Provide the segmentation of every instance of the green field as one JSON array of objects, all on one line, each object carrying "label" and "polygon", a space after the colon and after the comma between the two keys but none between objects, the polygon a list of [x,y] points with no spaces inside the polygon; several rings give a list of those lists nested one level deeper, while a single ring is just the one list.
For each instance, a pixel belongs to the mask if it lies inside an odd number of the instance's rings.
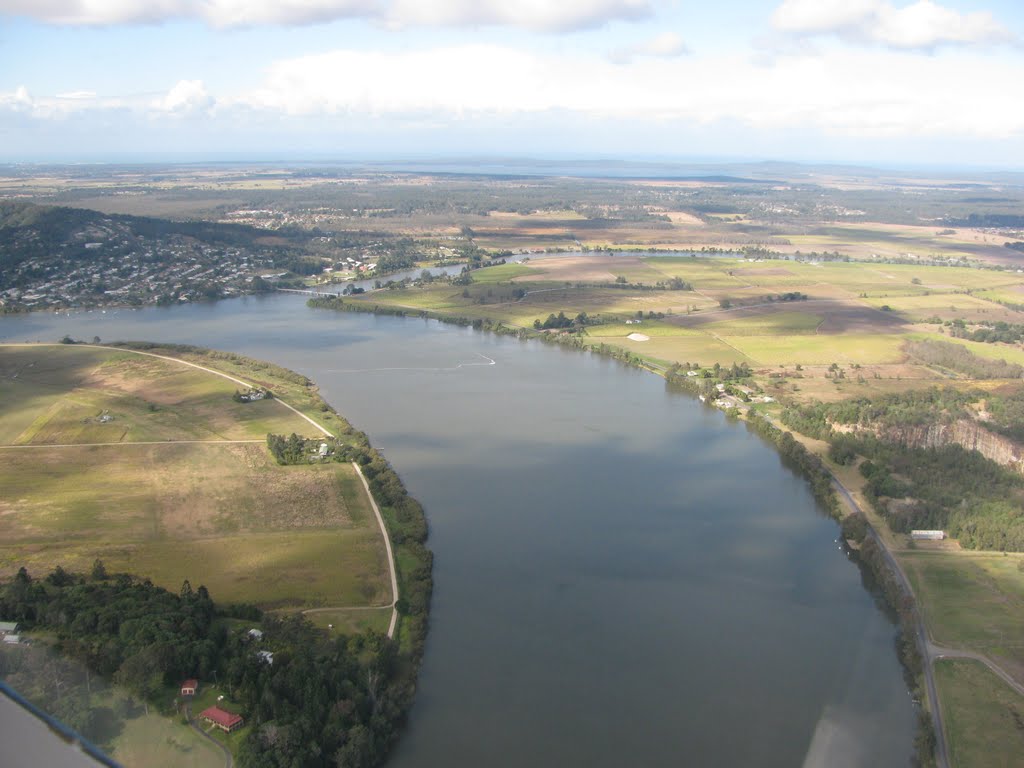
[{"label": "green field", "polygon": [[952,768],[1009,768],[1020,765],[1024,750],[1024,698],[1017,694],[980,663],[968,660],[943,660],[935,664],[935,676],[940,695],[947,734],[950,761]]},{"label": "green field", "polygon": [[929,632],[936,643],[949,647],[980,652],[991,657],[1010,671],[1024,677],[1024,571],[1020,568],[1024,555],[1014,554],[911,551],[900,552],[900,559],[924,608],[924,613]]},{"label": "green field", "polygon": [[215,746],[176,719],[162,717],[155,713],[143,714],[125,721],[122,732],[114,741],[109,755],[127,768],[223,768],[225,762],[223,753]]},{"label": "green field", "polygon": [[[275,400],[236,404],[231,397],[239,386],[218,376],[169,361],[116,350],[54,346],[0,347],[0,373],[6,387],[0,413],[0,474],[0,573],[7,576],[23,565],[40,575],[57,566],[85,572],[97,557],[112,571],[132,572],[176,592],[183,580],[205,585],[219,602],[249,602],[268,608],[381,605],[391,602],[385,551],[366,493],[352,466],[342,463],[279,467],[265,448],[266,432],[310,434],[316,429]],[[238,374],[260,374],[260,382],[278,392],[293,390],[305,410],[325,416],[300,386],[237,360]],[[97,413],[111,414],[111,421],[100,423]]]},{"label": "green field", "polygon": [[4,346],[0,359],[0,444],[45,444],[225,439],[263,439],[268,432],[286,433],[308,429],[309,425],[271,400],[242,403],[233,402],[232,394],[243,387],[226,379],[165,360],[124,352],[60,345]]}]

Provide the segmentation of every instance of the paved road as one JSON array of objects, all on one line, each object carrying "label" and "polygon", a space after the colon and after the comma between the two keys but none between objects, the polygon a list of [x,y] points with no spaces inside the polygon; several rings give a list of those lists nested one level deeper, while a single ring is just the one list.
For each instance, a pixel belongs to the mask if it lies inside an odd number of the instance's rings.
[{"label": "paved road", "polygon": [[[929,642],[923,620],[917,608],[916,600],[912,600],[912,610],[917,646],[922,658],[926,688],[935,734],[935,756],[937,768],[949,768],[948,757],[944,724],[934,678],[932,647]],[[879,546],[891,571],[896,575],[903,591],[909,596],[913,597],[914,593],[907,576],[898,562],[872,525],[868,523],[868,534]],[[856,501],[842,483],[833,474],[833,485],[852,511],[863,513]]]}]

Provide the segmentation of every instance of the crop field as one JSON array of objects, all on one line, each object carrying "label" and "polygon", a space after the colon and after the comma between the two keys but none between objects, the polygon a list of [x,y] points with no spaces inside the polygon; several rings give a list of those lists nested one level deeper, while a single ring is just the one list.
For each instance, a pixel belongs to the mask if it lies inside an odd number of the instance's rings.
[{"label": "crop field", "polygon": [[[975,295],[969,295],[962,293],[932,293],[925,295],[862,299],[865,303],[878,308],[888,306],[891,311],[914,323],[926,322],[935,318],[945,321],[960,318],[970,322],[993,322],[1002,321],[1012,323],[1021,321],[1020,313]],[[1020,297],[1024,301],[1024,293]]]},{"label": "crop field", "polygon": [[231,381],[166,360],[109,350],[78,348],[71,345],[45,345],[37,346],[4,346],[0,352],[0,444],[43,444],[224,439],[263,439],[268,432],[288,434],[308,428],[307,424],[273,402],[234,403],[232,396],[240,387]]},{"label": "crop field", "polygon": [[[44,347],[0,347],[0,365],[8,385],[0,422],[7,444],[0,447],[0,571],[8,575],[24,564],[34,573],[46,573],[58,564],[70,570],[87,570],[97,557],[112,571],[125,571],[150,578],[160,585],[176,591],[184,579],[207,586],[218,601],[255,603],[265,607],[363,606],[387,603],[390,598],[385,551],[366,493],[351,465],[339,463],[279,467],[265,447],[266,429],[309,434],[314,428],[272,399],[242,405],[231,400],[235,385],[214,375],[166,361],[114,350],[87,350],[61,345]],[[17,413],[21,400],[38,415],[28,429],[6,413]],[[164,419],[146,425],[150,409],[136,404],[141,391]],[[94,439],[110,426],[136,441]],[[104,424],[95,422],[97,404],[114,419]],[[231,422],[232,413],[261,414]],[[9,383],[14,370],[33,372]],[[90,414],[91,423],[81,426],[80,413]],[[287,382],[268,382],[283,390]]]},{"label": "crop field", "polygon": [[947,731],[950,761],[953,768],[1004,768],[1019,764],[1024,748],[1024,699],[1006,685],[980,663],[968,660],[944,660],[936,663],[935,672]]},{"label": "crop field", "polygon": [[927,607],[925,617],[930,632],[936,643],[953,647],[979,651],[991,656],[1020,679],[1024,679],[1024,571],[1019,566],[1024,560],[1022,555],[1003,555],[999,553],[940,553],[908,550],[900,553],[900,559],[917,593]]},{"label": "crop field", "polygon": [[964,347],[977,356],[994,360],[1004,360],[1011,363],[1024,364],[1024,349],[1015,345],[999,343],[986,343],[956,338],[937,333],[919,332],[908,333],[906,338],[915,339],[929,339],[943,341]]}]

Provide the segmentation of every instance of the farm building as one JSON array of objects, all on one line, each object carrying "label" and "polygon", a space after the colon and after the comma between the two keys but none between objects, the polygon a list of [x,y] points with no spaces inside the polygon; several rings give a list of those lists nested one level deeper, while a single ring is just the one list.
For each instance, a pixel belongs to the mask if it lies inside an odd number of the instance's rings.
[{"label": "farm building", "polygon": [[18,630],[18,622],[10,622],[4,621],[0,623],[0,636],[16,633]]},{"label": "farm building", "polygon": [[943,540],[945,537],[944,531],[940,530],[911,530],[911,538],[914,540]]},{"label": "farm building", "polygon": [[16,645],[20,644],[20,635],[11,633],[3,635],[3,643],[7,645]]},{"label": "farm building", "polygon": [[196,694],[198,687],[198,681],[194,679],[188,679],[183,682],[180,689],[181,696],[193,696]]},{"label": "farm building", "polygon": [[243,718],[239,715],[225,711],[216,706],[211,706],[200,713],[199,717],[226,732],[231,732],[242,726],[243,722]]}]

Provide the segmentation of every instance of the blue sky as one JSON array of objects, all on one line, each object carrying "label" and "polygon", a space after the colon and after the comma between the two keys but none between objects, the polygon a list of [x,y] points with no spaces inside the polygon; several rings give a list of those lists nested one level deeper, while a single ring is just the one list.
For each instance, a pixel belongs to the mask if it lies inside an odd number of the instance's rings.
[{"label": "blue sky", "polygon": [[116,156],[340,157],[480,153],[511,155],[671,156],[1024,168],[1024,106],[1018,96],[1024,77],[1024,8],[1013,0],[745,0],[711,3],[688,0],[124,0],[0,0],[0,157],[8,159],[91,159]]}]

